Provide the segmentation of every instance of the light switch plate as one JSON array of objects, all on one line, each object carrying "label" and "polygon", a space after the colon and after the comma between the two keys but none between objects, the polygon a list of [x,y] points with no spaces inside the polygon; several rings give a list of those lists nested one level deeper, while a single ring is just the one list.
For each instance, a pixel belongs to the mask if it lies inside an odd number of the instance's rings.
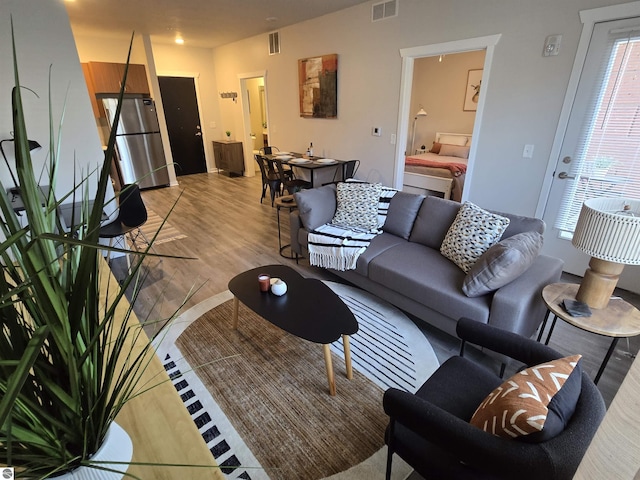
[{"label": "light switch plate", "polygon": [[553,34],[555,35],[550,35],[546,37],[543,52],[543,56],[547,57],[548,56],[555,56],[559,54],[559,50],[562,38],[562,35],[558,34]]}]

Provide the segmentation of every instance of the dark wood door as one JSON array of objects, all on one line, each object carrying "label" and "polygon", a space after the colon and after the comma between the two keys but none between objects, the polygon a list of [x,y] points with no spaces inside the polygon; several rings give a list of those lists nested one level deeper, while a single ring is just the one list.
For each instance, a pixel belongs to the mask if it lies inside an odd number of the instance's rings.
[{"label": "dark wood door", "polygon": [[195,85],[193,78],[181,77],[158,77],[173,159],[175,166],[176,175],[183,175],[207,172],[199,113],[196,97]]}]

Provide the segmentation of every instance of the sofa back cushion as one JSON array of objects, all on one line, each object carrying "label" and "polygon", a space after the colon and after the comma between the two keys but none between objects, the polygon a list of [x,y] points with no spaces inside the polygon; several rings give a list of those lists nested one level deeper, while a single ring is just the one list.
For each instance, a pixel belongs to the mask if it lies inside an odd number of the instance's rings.
[{"label": "sofa back cushion", "polygon": [[502,239],[507,238],[517,234],[532,231],[540,233],[542,235],[545,230],[545,222],[538,218],[529,217],[516,215],[508,213],[493,211],[493,212],[511,219],[509,225],[503,234]]},{"label": "sofa back cushion", "polygon": [[[423,244],[432,248],[439,249],[449,228],[453,222],[461,205],[460,203],[434,196],[428,196],[422,203],[409,238],[410,241]],[[502,239],[524,232],[533,231],[543,234],[545,230],[545,222],[538,218],[522,216],[490,210],[489,211],[509,218],[509,225],[503,234]]]},{"label": "sofa back cushion", "polygon": [[383,226],[383,231],[397,236],[407,240],[411,232],[419,209],[425,198],[424,196],[400,191],[393,196],[390,201],[388,210],[386,220]]},{"label": "sofa back cushion", "polygon": [[410,241],[422,244],[435,249],[439,249],[443,241],[461,206],[460,203],[434,196],[428,196],[422,203],[417,215],[413,228],[409,237]]},{"label": "sofa back cushion", "polygon": [[294,194],[294,196],[298,209],[300,218],[304,227],[309,231],[317,228],[331,221],[334,216],[337,207],[336,192],[336,186],[333,184],[311,189],[303,190]]}]

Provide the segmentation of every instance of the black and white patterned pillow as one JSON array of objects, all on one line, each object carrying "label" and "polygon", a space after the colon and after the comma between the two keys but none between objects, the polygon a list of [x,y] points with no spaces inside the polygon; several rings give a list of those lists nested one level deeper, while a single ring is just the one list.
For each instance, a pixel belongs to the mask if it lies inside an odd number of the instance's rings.
[{"label": "black and white patterned pillow", "polygon": [[459,210],[454,221],[450,227],[440,248],[440,252],[467,273],[480,256],[499,240],[509,224],[510,219],[487,211],[470,202],[465,202]]},{"label": "black and white patterned pillow", "polygon": [[337,208],[331,224],[343,227],[363,229],[369,231],[378,227],[378,206],[382,190],[382,184],[346,182],[337,184]]}]

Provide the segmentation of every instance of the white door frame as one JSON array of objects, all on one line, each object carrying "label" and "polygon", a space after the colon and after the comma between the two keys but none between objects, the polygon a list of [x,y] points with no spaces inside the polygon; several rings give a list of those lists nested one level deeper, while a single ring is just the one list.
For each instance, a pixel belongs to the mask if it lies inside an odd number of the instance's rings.
[{"label": "white door frame", "polygon": [[240,85],[240,99],[242,112],[243,134],[242,139],[244,156],[245,170],[244,176],[251,177],[255,176],[255,165],[253,157],[253,140],[251,137],[251,125],[249,107],[249,102],[246,81],[250,79],[262,77],[264,79],[265,99],[265,106],[267,121],[267,134],[269,138],[268,128],[270,124],[269,119],[268,97],[267,78],[267,70],[238,74]]},{"label": "white door frame", "polygon": [[[495,46],[501,38],[501,34],[492,35],[422,46],[401,49],[402,65],[400,99],[398,119],[398,127],[396,139],[396,153],[393,183],[394,188],[401,190],[404,174],[404,160],[409,128],[410,107],[413,77],[414,61],[419,58],[479,50],[486,50],[482,82],[484,92],[488,88],[494,51]],[[473,131],[473,138],[477,140],[482,119],[486,95],[481,95],[477,108]],[[475,154],[478,142],[474,140],[471,145],[466,177],[467,181],[472,177],[475,161]],[[466,184],[463,193],[463,200],[469,197],[469,189]]]},{"label": "white door frame", "polygon": [[547,207],[555,172],[575,97],[577,93],[580,78],[587,54],[592,34],[596,23],[640,16],[640,1],[580,11],[580,17],[583,27],[575,59],[552,146],[536,210],[535,216],[542,219]]}]

